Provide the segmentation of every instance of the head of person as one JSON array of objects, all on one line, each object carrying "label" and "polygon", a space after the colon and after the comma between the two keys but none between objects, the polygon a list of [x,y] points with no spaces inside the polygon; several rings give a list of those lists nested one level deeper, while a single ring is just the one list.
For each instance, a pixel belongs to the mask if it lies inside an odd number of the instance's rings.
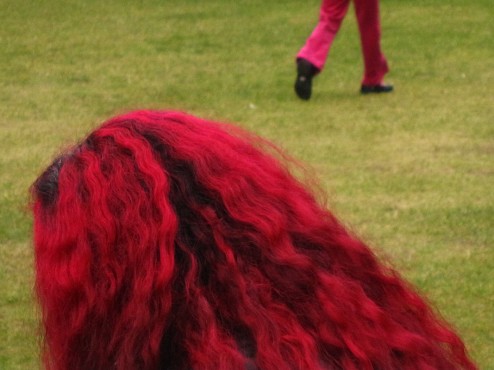
[{"label": "head of person", "polygon": [[36,290],[42,314],[44,366],[49,369],[146,369],[218,369],[222,370],[249,369],[474,369],[461,340],[394,271],[384,266],[364,243],[350,233],[279,160],[262,148],[267,143],[233,126],[212,122],[179,112],[137,111],[110,119],[53,161],[32,186],[33,201]]}]

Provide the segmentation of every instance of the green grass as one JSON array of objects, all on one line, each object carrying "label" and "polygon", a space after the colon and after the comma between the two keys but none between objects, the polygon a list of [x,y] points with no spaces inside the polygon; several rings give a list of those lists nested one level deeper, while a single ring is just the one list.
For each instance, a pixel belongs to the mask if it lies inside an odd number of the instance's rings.
[{"label": "green grass", "polygon": [[297,100],[293,92],[294,56],[316,22],[319,1],[211,0],[123,1],[2,0],[0,15],[0,261],[0,369],[37,369],[37,313],[32,293],[33,280],[28,187],[43,168],[59,150],[111,115],[135,108],[181,109],[208,118],[234,122],[270,139],[313,168],[328,196],[330,207],[420,289],[461,334],[481,369],[494,369],[494,240],[492,230],[494,223],[494,50],[491,0],[449,0],[382,0],[383,46],[392,68],[388,78],[397,88],[390,96],[358,96],[362,65],[354,15],[350,12],[331,52],[326,71],[315,79],[313,99],[308,103]]}]

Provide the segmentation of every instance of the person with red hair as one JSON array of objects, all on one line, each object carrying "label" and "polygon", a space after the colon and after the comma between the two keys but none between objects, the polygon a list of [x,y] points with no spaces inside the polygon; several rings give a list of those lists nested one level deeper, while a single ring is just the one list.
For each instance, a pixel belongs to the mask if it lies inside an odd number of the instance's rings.
[{"label": "person with red hair", "polygon": [[217,370],[342,369],[386,370],[437,369],[475,369],[460,338],[394,270],[381,263],[366,244],[352,235],[274,155],[274,146],[232,125],[216,123],[175,111],[138,111],[112,118],[90,133],[82,142],[60,155],[32,185],[34,222],[35,286],[42,314],[44,366],[49,370],[170,369]]}]

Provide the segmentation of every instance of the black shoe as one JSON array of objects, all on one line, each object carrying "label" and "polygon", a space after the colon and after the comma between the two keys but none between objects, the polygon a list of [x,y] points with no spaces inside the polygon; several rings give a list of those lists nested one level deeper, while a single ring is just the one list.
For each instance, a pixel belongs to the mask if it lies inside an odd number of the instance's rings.
[{"label": "black shoe", "polygon": [[360,90],[361,94],[378,93],[388,93],[393,91],[393,85],[380,84],[378,85],[362,85]]},{"label": "black shoe", "polygon": [[299,98],[305,100],[309,100],[311,96],[312,86],[312,78],[314,77],[318,70],[314,65],[305,59],[301,58],[297,60],[297,76],[294,87],[296,93]]}]

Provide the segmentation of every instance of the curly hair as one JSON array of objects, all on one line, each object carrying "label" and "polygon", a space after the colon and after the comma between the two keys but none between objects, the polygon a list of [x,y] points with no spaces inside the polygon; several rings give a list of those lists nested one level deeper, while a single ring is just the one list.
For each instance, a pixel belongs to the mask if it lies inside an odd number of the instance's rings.
[{"label": "curly hair", "polygon": [[232,125],[211,122],[181,112],[139,111],[112,118],[93,131],[86,139],[57,158],[32,185],[33,202],[36,290],[42,313],[44,367],[55,370],[162,369],[226,370],[245,369],[357,369],[361,370],[454,369],[475,369],[460,338],[395,271],[380,262],[366,244],[350,233],[279,160],[263,148],[263,141]]}]

